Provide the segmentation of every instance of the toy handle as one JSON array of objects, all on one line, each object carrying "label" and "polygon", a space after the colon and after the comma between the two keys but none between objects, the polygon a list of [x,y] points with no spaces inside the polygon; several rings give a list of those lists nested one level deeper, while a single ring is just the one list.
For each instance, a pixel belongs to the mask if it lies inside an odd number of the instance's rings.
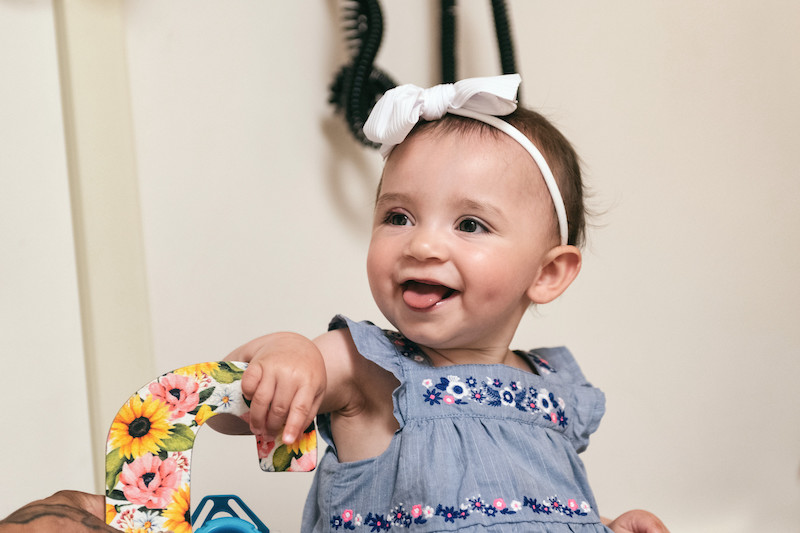
[{"label": "toy handle", "polygon": [[[260,520],[238,496],[232,495],[214,495],[203,498],[192,515],[192,524],[197,533],[269,533],[269,529]],[[201,523],[197,524],[201,514],[207,507],[209,502],[211,506]],[[231,505],[232,502],[236,504],[240,512],[246,515],[248,520],[242,519],[237,512]],[[220,513],[227,515],[221,518],[213,518]]]},{"label": "toy handle", "polygon": [[[190,516],[190,479],[191,453],[198,430],[210,418],[222,412],[240,416],[250,411],[241,389],[241,380],[248,363],[222,361],[190,365],[165,374],[141,388],[122,407],[113,421],[107,440],[105,489],[106,495],[106,522],[117,529],[124,530],[145,527],[137,524],[148,524],[152,533],[176,531],[184,532],[191,531]],[[310,471],[315,468],[317,455],[316,433],[313,422],[295,443],[283,443],[280,436],[274,441],[257,440],[259,465],[263,471]]]}]

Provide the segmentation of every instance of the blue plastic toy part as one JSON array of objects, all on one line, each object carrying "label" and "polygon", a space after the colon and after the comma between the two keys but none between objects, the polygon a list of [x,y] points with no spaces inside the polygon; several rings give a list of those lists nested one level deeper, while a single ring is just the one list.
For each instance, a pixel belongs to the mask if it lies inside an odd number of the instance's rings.
[{"label": "blue plastic toy part", "polygon": [[[204,497],[196,508],[191,518],[194,533],[269,533],[269,529],[258,518],[240,498],[234,495],[215,495]],[[195,524],[209,501],[213,504],[201,524]],[[231,500],[235,502],[240,509],[246,514],[249,521],[242,518],[230,505]],[[224,513],[229,516],[217,518],[213,517],[220,513]]]},{"label": "blue plastic toy part", "polygon": [[193,531],[196,533],[258,533],[258,530],[254,524],[240,518],[234,517],[222,517],[205,522],[200,528]]}]

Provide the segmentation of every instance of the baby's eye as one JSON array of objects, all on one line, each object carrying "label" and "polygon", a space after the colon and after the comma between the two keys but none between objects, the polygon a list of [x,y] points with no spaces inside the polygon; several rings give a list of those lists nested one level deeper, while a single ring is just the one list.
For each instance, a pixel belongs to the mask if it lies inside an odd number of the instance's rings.
[{"label": "baby's eye", "polygon": [[408,216],[402,213],[396,212],[391,212],[386,216],[385,222],[391,225],[400,226],[404,226],[410,223]]},{"label": "baby's eye", "polygon": [[480,232],[487,231],[487,227],[477,220],[470,218],[466,218],[458,222],[458,230],[463,232],[472,233],[476,233]]}]

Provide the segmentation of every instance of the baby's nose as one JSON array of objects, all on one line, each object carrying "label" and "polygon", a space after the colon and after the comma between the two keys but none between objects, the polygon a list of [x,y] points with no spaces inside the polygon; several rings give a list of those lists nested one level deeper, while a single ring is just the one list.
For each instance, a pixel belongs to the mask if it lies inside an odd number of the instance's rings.
[{"label": "baby's nose", "polygon": [[446,236],[440,231],[433,228],[418,227],[414,229],[407,246],[407,254],[416,259],[421,261],[430,260],[445,260],[448,255],[448,245]]}]

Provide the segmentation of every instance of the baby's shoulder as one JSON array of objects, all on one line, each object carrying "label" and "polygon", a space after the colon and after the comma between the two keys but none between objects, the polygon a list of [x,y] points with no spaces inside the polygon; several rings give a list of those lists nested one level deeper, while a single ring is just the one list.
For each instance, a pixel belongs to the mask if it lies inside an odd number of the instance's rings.
[{"label": "baby's shoulder", "polygon": [[566,383],[574,383],[581,384],[587,382],[575,358],[570,350],[564,346],[557,347],[548,347],[532,349],[526,352],[520,351],[516,352],[519,356],[527,360],[535,369],[538,374],[542,376],[547,376],[552,379]]}]

